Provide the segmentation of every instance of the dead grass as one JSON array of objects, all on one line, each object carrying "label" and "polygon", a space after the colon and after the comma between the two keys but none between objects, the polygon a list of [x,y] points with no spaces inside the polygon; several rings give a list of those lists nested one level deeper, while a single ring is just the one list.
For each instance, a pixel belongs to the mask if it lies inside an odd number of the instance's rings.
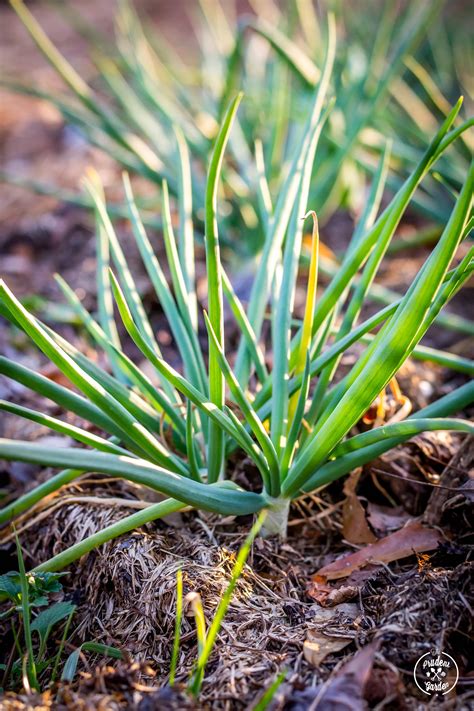
[{"label": "dead grass", "polygon": [[[0,709],[138,709],[245,709],[250,707],[283,668],[288,671],[276,709],[303,711],[313,702],[314,692],[336,676],[343,663],[373,641],[379,646],[365,694],[370,708],[419,709],[419,697],[411,682],[414,661],[427,650],[438,645],[454,655],[462,669],[468,670],[467,638],[470,628],[472,566],[469,562],[468,531],[457,529],[455,537],[462,545],[448,544],[421,566],[415,558],[375,570],[367,581],[354,588],[357,617],[348,621],[336,615],[321,627],[321,608],[306,593],[313,572],[350,548],[342,538],[342,488],[339,481],[320,496],[305,497],[294,504],[287,542],[257,539],[243,576],[239,581],[206,673],[200,704],[196,707],[181,693],[196,658],[196,637],[193,617],[184,617],[176,692],[167,686],[175,619],[175,584],[178,567],[183,569],[184,592],[199,592],[209,622],[229,579],[234,557],[247,531],[251,520],[192,513],[174,516],[109,543],[72,566],[64,581],[66,596],[79,604],[69,642],[71,650],[87,639],[113,645],[127,652],[125,661],[110,666],[109,661],[86,655],[80,662],[81,673],[73,685],[36,697],[4,696]],[[29,566],[44,560],[142,505],[140,488],[112,479],[88,475],[36,508],[17,522]],[[467,475],[466,462],[453,458],[459,444],[441,439],[436,442],[421,441],[397,449],[399,458],[416,462],[412,477],[428,470],[444,481],[449,465]],[[310,632],[350,640],[345,650],[331,654],[314,668],[303,656],[303,643]],[[378,509],[373,499],[385,502],[391,478],[383,478],[383,492],[370,487],[373,476],[364,477],[370,512]],[[244,462],[236,462],[236,477],[252,481],[252,472]],[[398,506],[403,498],[393,486],[388,494]],[[383,467],[393,468],[392,455]],[[4,531],[3,545],[12,547]],[[468,698],[468,686],[459,690]]]},{"label": "dead grass", "polygon": [[[146,680],[154,686],[166,685],[174,633],[176,571],[183,568],[184,593],[197,592],[201,595],[206,616],[209,622],[229,581],[235,554],[245,535],[239,532],[233,520],[229,519],[226,526],[218,525],[214,517],[199,517],[188,515],[184,521],[179,517],[165,524],[158,524],[105,545],[79,563],[66,583],[67,589],[79,603],[73,640],[77,643],[92,639],[127,650],[135,661],[151,663],[157,677]],[[282,546],[273,541],[258,541],[245,571],[238,584],[207,671],[202,700],[216,708],[245,708],[244,700],[255,698],[284,666],[304,675],[308,683],[316,682],[319,675],[302,661],[302,649],[313,605],[305,595],[307,574],[319,557],[314,555],[314,536],[308,539],[309,554],[292,547],[291,542]],[[124,515],[124,509],[71,503],[67,500],[50,506],[48,518],[38,518],[38,524],[24,531],[25,546],[32,560],[42,560]],[[187,681],[196,657],[196,645],[194,621],[189,610],[183,622],[181,651],[177,677],[178,683]]]}]

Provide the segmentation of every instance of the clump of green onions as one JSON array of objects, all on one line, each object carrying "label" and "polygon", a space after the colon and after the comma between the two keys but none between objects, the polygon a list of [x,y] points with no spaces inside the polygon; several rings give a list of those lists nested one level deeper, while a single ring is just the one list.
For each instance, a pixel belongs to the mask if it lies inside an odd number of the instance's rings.
[{"label": "clump of green onions", "polygon": [[[319,138],[331,106],[328,94],[335,53],[335,25],[329,17],[326,58],[289,169],[276,195],[267,189],[259,225],[265,239],[246,308],[235,293],[220,256],[219,185],[226,147],[234,130],[241,94],[230,102],[213,145],[203,200],[208,292],[207,313],[197,308],[194,261],[192,169],[185,139],[178,131],[179,182],[176,188],[180,230],[175,236],[168,185],[163,181],[161,215],[165,248],[171,281],[169,285],[140,216],[128,176],[124,175],[124,194],[131,228],[146,270],[168,322],[183,366],[175,370],[163,357],[141,297],[122,250],[98,177],[91,173],[83,182],[97,219],[98,318],[86,312],[76,294],[59,278],[63,293],[98,348],[106,354],[111,368],[103,369],[26,309],[4,283],[0,281],[0,302],[3,315],[23,331],[75,387],[71,390],[5,357],[0,358],[0,371],[100,429],[102,435],[25,407],[3,402],[1,407],[73,438],[86,447],[63,448],[0,439],[0,458],[54,467],[62,471],[0,510],[0,523],[6,524],[48,495],[90,471],[122,478],[167,497],[94,534],[40,565],[37,570],[57,571],[104,542],[169,513],[189,508],[239,516],[267,510],[264,533],[285,535],[289,504],[295,498],[324,486],[422,431],[444,429],[473,433],[473,424],[451,417],[474,399],[474,383],[463,386],[403,420],[351,436],[351,431],[410,355],[431,357],[417,345],[447,303],[474,271],[473,247],[456,266],[450,266],[469,231],[474,169],[469,169],[443,232],[406,294],[360,323],[359,314],[392,238],[421,181],[461,132],[453,126],[462,102],[455,104],[408,178],[377,217],[386,174],[383,154],[367,204],[339,267],[321,294],[317,295],[318,231],[315,218],[304,319],[295,325],[293,307],[303,245],[303,231]],[[260,474],[261,485],[257,491],[245,490],[234,482],[228,456],[237,449],[249,458]],[[157,374],[152,378],[125,354],[115,319],[114,302],[126,331]],[[229,303],[239,329],[240,343],[232,366],[225,350],[224,299]],[[369,335],[368,345],[346,376],[336,379],[341,355]],[[436,351],[436,359],[473,375],[473,362]],[[270,312],[272,368],[267,365],[262,328]],[[204,320],[209,343],[204,354],[197,329]],[[260,169],[262,185],[268,185]]]}]

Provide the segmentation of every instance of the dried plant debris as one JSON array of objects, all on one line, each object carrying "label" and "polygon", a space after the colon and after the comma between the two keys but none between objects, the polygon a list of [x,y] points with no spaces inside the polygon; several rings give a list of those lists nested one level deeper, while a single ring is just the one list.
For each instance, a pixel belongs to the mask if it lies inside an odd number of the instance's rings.
[{"label": "dried plant debris", "polygon": [[339,669],[335,670],[324,684],[312,688],[308,688],[302,692],[292,692],[286,707],[287,711],[306,711],[307,709],[325,711],[342,711],[346,709],[353,711],[363,711],[367,706],[364,696],[364,691],[372,670],[377,644],[369,644],[364,649],[359,651]]},{"label": "dried plant debris", "polygon": [[373,482],[383,494],[386,503],[393,504],[397,502],[401,503],[405,510],[414,516],[423,515],[434,486],[438,485],[443,471],[458,451],[463,441],[463,437],[458,437],[457,433],[439,432],[428,432],[413,438],[408,442],[383,455],[379,460],[371,463],[368,467]]},{"label": "dried plant debris", "polygon": [[456,532],[458,539],[464,532],[472,535],[473,507],[474,465],[474,438],[466,438],[462,445],[445,468],[440,477],[440,487],[433,490],[425,512],[425,521],[431,525],[437,525],[441,524]]},{"label": "dried plant debris", "polygon": [[[280,709],[305,708],[304,704],[329,704],[333,694],[343,703],[345,682],[336,674],[374,639],[379,645],[371,675],[360,687],[360,708],[372,708],[385,699],[393,699],[393,709],[416,709],[420,699],[411,681],[411,667],[428,645],[439,643],[452,652],[463,670],[467,670],[464,634],[468,634],[469,589],[467,585],[467,547],[444,541],[436,552],[421,553],[391,567],[369,565],[340,581],[327,581],[320,601],[325,607],[312,604],[305,587],[312,572],[348,550],[343,535],[342,487],[336,486],[320,494],[297,500],[293,505],[289,538],[284,544],[259,539],[237,588],[210,664],[198,708],[223,709],[248,708],[284,669],[288,672],[274,699]],[[185,617],[176,691],[167,686],[175,617],[176,569],[183,568],[185,592],[200,592],[209,622],[229,578],[234,555],[243,537],[234,517],[182,514],[111,542],[71,567],[66,583],[67,592],[78,605],[72,647],[90,638],[128,651],[131,657],[113,664],[88,654],[73,685],[37,698],[12,696],[3,699],[4,708],[112,709],[195,708],[180,691],[196,658],[195,626],[192,617]],[[139,489],[123,482],[87,475],[18,522],[29,562],[33,565],[122,517],[141,502]],[[377,489],[367,492],[368,475],[362,485],[369,515],[378,523],[373,529],[383,538],[406,525],[406,510],[373,503]],[[322,654],[315,665],[308,656],[308,641],[317,643]],[[362,601],[357,614],[345,615],[347,600]],[[427,465],[429,453],[421,453],[420,463]],[[457,459],[445,457],[457,472]],[[243,531],[247,531],[250,520],[242,519]],[[442,482],[446,476],[447,467],[439,470]],[[330,694],[318,698],[313,690]],[[395,651],[405,650],[400,659]]]},{"label": "dried plant debris", "polygon": [[394,533],[365,546],[359,550],[346,556],[337,559],[320,569],[314,577],[317,582],[321,578],[327,581],[348,577],[353,572],[371,564],[379,565],[402,559],[414,554],[436,549],[442,540],[442,536],[437,530],[425,527],[419,522],[413,521]]},{"label": "dried plant debris", "polygon": [[49,691],[39,694],[19,695],[7,693],[0,703],[1,711],[28,711],[33,708],[37,711],[117,711],[121,709],[134,709],[138,711],[179,710],[194,709],[195,705],[181,691],[165,687],[160,688],[143,684],[143,676],[153,676],[152,670],[146,665],[128,661],[121,661],[114,667],[103,664],[82,673],[75,689],[64,685],[59,687],[56,693]]},{"label": "dried plant debris", "polygon": [[369,523],[366,516],[366,512],[360,497],[357,496],[357,488],[361,472],[360,468],[350,474],[345,481],[343,490],[346,497],[343,504],[343,534],[345,539],[351,543],[360,544],[374,543],[377,539],[370,527]]},{"label": "dried plant debris", "polygon": [[355,629],[359,614],[359,606],[353,603],[342,603],[331,608],[324,608],[318,605],[314,605],[314,617],[311,624],[308,628],[307,638],[304,643],[303,651],[306,661],[317,668],[325,658],[334,652],[338,652],[350,644],[356,635]]},{"label": "dried plant debris", "polygon": [[436,554],[432,559],[432,563],[418,571],[411,570],[398,576],[385,571],[375,580],[368,582],[362,592],[362,603],[363,613],[372,625],[365,638],[380,641],[380,652],[392,666],[397,669],[406,688],[416,693],[413,684],[413,671],[416,661],[430,649],[441,649],[453,655],[459,667],[460,677],[457,690],[459,695],[469,691],[470,665],[472,661],[472,634],[474,629],[472,611],[474,600],[473,590],[474,568],[473,563],[464,563],[451,570],[444,568],[436,568]]},{"label": "dried plant debris", "polygon": [[[161,686],[167,683],[175,619],[176,572],[181,566],[184,578],[184,592],[199,591],[208,623],[228,583],[236,551],[243,537],[233,530],[228,535],[215,533],[213,519],[192,520],[190,516],[185,527],[167,527],[157,531],[155,527],[122,538],[99,549],[82,562],[72,575],[73,593],[80,604],[76,619],[75,642],[92,639],[127,650],[138,661],[150,663],[157,672],[153,685]],[[278,555],[275,544],[260,542],[254,549],[253,557],[261,562],[271,557],[273,567],[260,577],[249,565],[237,584],[230,609],[225,617],[216,652],[211,659],[203,688],[202,699],[222,708],[226,699],[254,698],[265,684],[286,663],[293,664],[300,655],[306,632],[306,613],[312,605],[304,599],[304,578],[302,574],[298,598],[295,594],[292,574],[283,572],[288,565],[289,554]],[[50,548],[64,547],[70,538],[80,538],[119,517],[121,512],[101,507],[68,504],[55,510],[39,530],[26,532],[30,554],[37,560],[50,554]],[[182,647],[177,676],[178,682],[187,680],[196,658],[195,626],[192,617],[185,617],[182,632]]]},{"label": "dried plant debris", "polygon": [[[298,505],[310,523],[289,529],[293,533],[285,544],[269,540],[258,540],[238,585],[212,655],[199,704],[195,706],[180,692],[196,658],[195,620],[185,616],[175,692],[167,686],[175,620],[176,570],[183,569],[184,592],[199,592],[209,622],[229,579],[235,553],[243,537],[234,521],[187,514],[174,520],[152,525],[103,546],[73,567],[65,580],[66,590],[78,604],[74,634],[70,641],[74,648],[88,638],[126,650],[130,656],[114,665],[89,655],[73,685],[37,698],[5,697],[5,708],[110,709],[246,709],[251,705],[284,669],[288,672],[274,699],[275,708],[287,709],[320,708],[339,708],[329,704],[343,703],[355,683],[358,689],[352,708],[373,708],[385,698],[393,698],[394,708],[416,709],[420,699],[411,683],[413,664],[432,645],[439,644],[455,655],[463,674],[467,668],[465,633],[469,635],[470,581],[473,571],[465,562],[453,570],[437,567],[465,559],[466,551],[454,551],[452,544],[443,544],[436,553],[409,559],[402,569],[399,562],[369,572],[370,580],[359,579],[354,589],[361,604],[344,604],[343,592],[330,608],[312,604],[304,589],[315,562],[324,563],[328,538],[310,526],[314,511],[324,511],[323,501],[300,501]],[[71,490],[49,515],[24,531],[23,541],[34,563],[123,515],[123,508],[70,502]],[[349,663],[370,647],[373,669],[365,677],[344,671]],[[117,482],[101,483],[104,500],[134,495],[132,489],[117,490]],[[308,657],[308,641],[319,644],[322,652],[326,641],[329,646],[315,664]],[[340,515],[340,508],[324,504],[330,512],[327,535]],[[78,494],[87,494],[87,479]],[[374,652],[370,643],[375,642],[379,651]]]}]

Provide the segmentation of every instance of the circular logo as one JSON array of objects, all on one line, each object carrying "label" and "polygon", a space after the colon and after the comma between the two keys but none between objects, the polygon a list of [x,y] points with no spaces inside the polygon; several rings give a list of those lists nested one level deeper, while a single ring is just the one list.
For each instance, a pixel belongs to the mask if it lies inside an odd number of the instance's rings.
[{"label": "circular logo", "polygon": [[420,690],[427,695],[446,695],[456,686],[459,676],[459,672],[458,667],[454,659],[448,653],[431,650],[419,658],[414,667],[414,680]]}]

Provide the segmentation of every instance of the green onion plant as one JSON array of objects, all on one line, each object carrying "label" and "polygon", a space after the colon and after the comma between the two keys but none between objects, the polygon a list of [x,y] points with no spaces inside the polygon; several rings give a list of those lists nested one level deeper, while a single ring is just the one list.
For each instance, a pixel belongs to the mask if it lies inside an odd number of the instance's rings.
[{"label": "green onion plant", "polygon": [[[128,175],[124,175],[124,197],[133,236],[179,352],[182,366],[174,369],[164,358],[110,216],[98,177],[91,172],[84,181],[87,199],[94,208],[97,225],[98,315],[87,313],[74,291],[59,277],[63,294],[97,347],[107,357],[110,368],[99,366],[100,360],[87,357],[21,304],[4,281],[0,282],[0,302],[3,315],[24,332],[72,384],[70,389],[6,357],[0,358],[0,373],[32,389],[96,428],[84,427],[12,403],[0,402],[0,407],[71,437],[82,446],[62,448],[0,439],[0,458],[58,468],[60,472],[0,510],[0,523],[7,524],[55,491],[91,471],[121,478],[163,495],[164,499],[99,531],[38,566],[39,571],[57,571],[104,542],[172,512],[190,508],[237,516],[267,510],[263,533],[285,535],[290,501],[320,488],[423,431],[445,429],[473,433],[473,424],[452,416],[474,400],[474,384],[470,382],[400,422],[387,423],[364,433],[353,429],[409,357],[434,357],[472,376],[474,363],[443,352],[426,353],[418,344],[448,302],[470,276],[474,267],[474,247],[457,261],[457,249],[470,231],[474,168],[469,169],[441,235],[407,292],[369,318],[360,318],[367,295],[398,226],[421,182],[463,132],[456,123],[462,100],[452,108],[406,180],[381,211],[380,202],[386,177],[387,151],[383,153],[366,206],[341,263],[322,292],[317,291],[319,264],[319,228],[310,200],[312,177],[318,169],[319,141],[331,110],[330,79],[335,56],[335,22],[329,15],[325,58],[311,100],[305,124],[294,143],[291,163],[277,192],[270,189],[264,162],[254,161],[262,189],[258,221],[264,240],[247,305],[240,301],[220,257],[220,187],[226,149],[240,132],[236,117],[242,95],[232,98],[222,118],[209,161],[205,188],[198,206],[190,177],[193,171],[186,139],[178,130],[180,146],[176,209],[179,216],[178,234],[172,216],[173,199],[166,179],[161,186],[161,217],[170,284],[142,220]],[[208,295],[206,308],[197,305],[193,249],[193,219],[196,209],[203,213]],[[247,457],[260,476],[260,486],[248,491],[234,481],[230,454]],[[229,303],[241,340],[233,360],[226,349],[224,303]],[[157,377],[152,376],[126,354],[119,335],[118,318]],[[314,222],[308,278],[301,274],[300,262],[305,218]],[[294,302],[298,276],[306,281],[306,303],[302,323],[294,318]],[[342,355],[354,344],[366,346],[348,373],[341,375],[339,365]],[[270,319],[270,334],[267,339],[263,324]],[[207,345],[204,349],[200,329],[207,333]]]}]

